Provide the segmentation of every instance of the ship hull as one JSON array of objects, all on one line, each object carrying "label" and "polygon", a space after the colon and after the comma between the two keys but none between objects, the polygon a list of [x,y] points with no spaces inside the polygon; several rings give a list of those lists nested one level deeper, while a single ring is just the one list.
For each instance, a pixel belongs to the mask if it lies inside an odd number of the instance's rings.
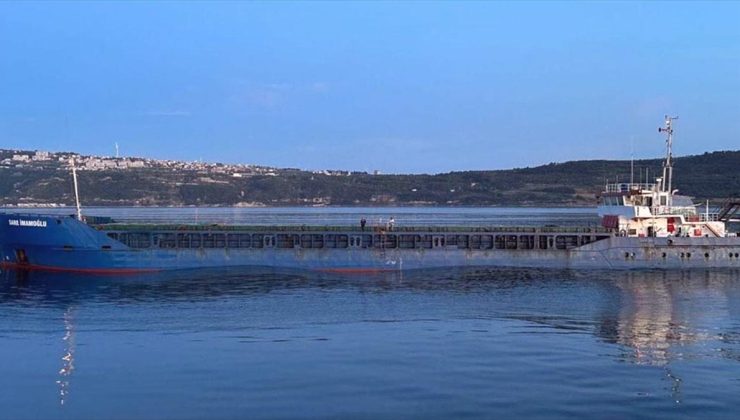
[{"label": "ship hull", "polygon": [[[321,238],[321,247],[301,245],[299,232],[295,234],[297,242],[286,247],[267,242],[249,247],[229,247],[227,243],[217,247],[193,246],[183,247],[152,243],[144,248],[133,248],[116,239],[118,234],[113,227],[94,228],[71,218],[13,214],[2,214],[0,218],[0,258],[2,266],[15,268],[100,273],[126,273],[199,268],[244,266],[306,269],[337,272],[369,272],[454,267],[503,267],[613,269],[664,269],[740,267],[740,238],[646,238],[622,237],[603,233],[570,235],[573,244],[559,248],[555,245],[566,233],[530,233],[516,237],[522,232],[481,235],[479,231],[459,231],[454,236],[462,241],[451,245],[449,241],[433,248],[425,248],[420,242],[410,248],[402,248],[400,241],[391,247],[376,243],[366,247],[338,246],[329,248],[326,235],[343,236],[361,236],[380,237],[354,231],[346,232],[313,230],[311,236]],[[516,249],[497,249],[494,241],[501,237],[513,239]],[[438,231],[414,231],[415,238],[445,237]],[[275,230],[264,228],[257,235],[262,239],[275,236]],[[480,238],[490,237],[489,248]],[[177,230],[161,235],[175,235],[183,231]],[[397,234],[384,231],[383,238]],[[523,250],[524,237],[531,239]],[[215,227],[203,235],[219,231]]]}]

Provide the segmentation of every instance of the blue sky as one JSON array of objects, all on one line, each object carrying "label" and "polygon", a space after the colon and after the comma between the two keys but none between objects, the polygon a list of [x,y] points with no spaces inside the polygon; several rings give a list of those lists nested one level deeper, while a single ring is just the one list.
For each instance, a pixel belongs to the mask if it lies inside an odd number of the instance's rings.
[{"label": "blue sky", "polygon": [[443,2],[311,3],[306,2],[4,3],[0,3],[0,147],[79,152],[85,154],[113,154],[116,141],[124,155],[258,164],[309,169],[329,168],[406,173],[520,167],[573,159],[612,158],[661,156],[664,145],[656,130],[666,113],[678,115],[675,152],[681,155],[740,148],[740,3],[665,3]]}]

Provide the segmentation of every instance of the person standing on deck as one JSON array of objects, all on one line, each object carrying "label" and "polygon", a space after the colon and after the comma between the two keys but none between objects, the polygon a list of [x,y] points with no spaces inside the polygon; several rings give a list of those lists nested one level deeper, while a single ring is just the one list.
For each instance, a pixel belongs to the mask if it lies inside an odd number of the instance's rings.
[{"label": "person standing on deck", "polygon": [[394,227],[395,221],[393,216],[391,216],[388,222],[388,231],[392,231]]},{"label": "person standing on deck", "polygon": [[361,231],[364,231],[365,229],[366,224],[366,220],[363,216],[360,221]]}]

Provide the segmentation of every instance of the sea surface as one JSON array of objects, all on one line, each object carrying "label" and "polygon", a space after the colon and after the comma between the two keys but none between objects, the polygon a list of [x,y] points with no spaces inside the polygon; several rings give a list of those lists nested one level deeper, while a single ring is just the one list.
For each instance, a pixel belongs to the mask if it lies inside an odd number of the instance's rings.
[{"label": "sea surface", "polygon": [[[498,269],[428,270],[372,275],[332,275],[310,272],[233,269],[188,271],[121,277],[7,271],[0,274],[0,419],[322,418],[730,418],[740,415],[740,274],[737,270],[655,271],[589,271]],[[206,223],[315,224],[354,224],[362,216],[371,221],[394,216],[396,224],[573,225],[598,223],[593,209],[100,209],[85,212],[130,220],[178,220],[190,218]]]}]

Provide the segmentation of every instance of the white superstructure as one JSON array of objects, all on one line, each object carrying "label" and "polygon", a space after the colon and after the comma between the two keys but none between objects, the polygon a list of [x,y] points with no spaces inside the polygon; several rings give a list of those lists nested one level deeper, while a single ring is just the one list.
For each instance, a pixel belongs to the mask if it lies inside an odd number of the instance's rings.
[{"label": "white superstructure", "polygon": [[717,213],[709,213],[708,208],[703,212],[699,212],[689,196],[677,195],[672,185],[673,166],[672,161],[673,121],[678,118],[666,116],[665,126],[657,129],[667,135],[666,144],[666,157],[663,167],[663,176],[656,178],[655,183],[607,183],[602,193],[598,212],[602,219],[603,225],[608,228],[618,229],[620,236],[637,237],[723,237],[727,236],[725,223],[717,219]]}]

